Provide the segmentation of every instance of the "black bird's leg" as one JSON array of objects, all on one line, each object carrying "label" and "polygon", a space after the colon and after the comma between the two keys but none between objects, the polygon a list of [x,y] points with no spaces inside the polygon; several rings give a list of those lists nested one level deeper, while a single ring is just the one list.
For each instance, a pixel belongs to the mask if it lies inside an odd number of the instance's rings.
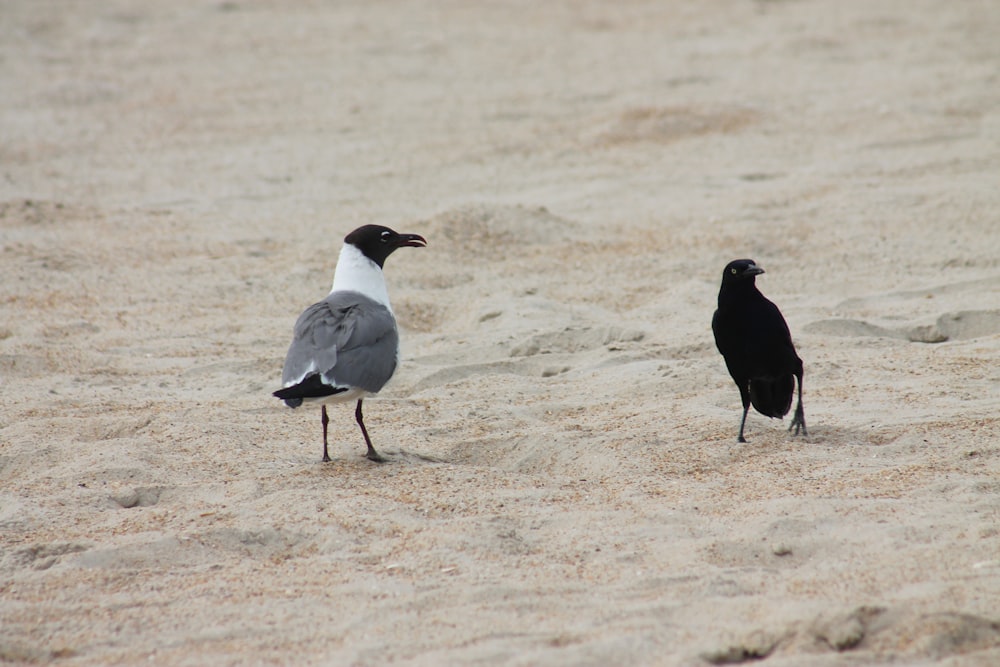
[{"label": "black bird's leg", "polygon": [[323,430],[323,455],[322,462],[328,462],[331,460],[328,454],[327,433],[329,420],[325,404],[324,406],[323,404],[321,412],[321,419]]},{"label": "black bird's leg", "polygon": [[362,406],[362,399],[358,399],[355,416],[358,424],[366,441],[367,449],[366,455],[369,460],[377,462],[385,462],[386,460],[375,451],[363,421]]},{"label": "black bird's leg", "polygon": [[740,387],[741,397],[743,405],[743,412],[738,437],[738,442],[743,444],[747,442],[744,436],[744,431],[745,423],[751,402],[749,391],[749,389],[745,387]]},{"label": "black bird's leg", "polygon": [[745,422],[747,417],[749,405],[744,406],[740,427],[738,438],[738,443],[745,443],[747,442],[744,436],[744,432]]},{"label": "black bird's leg", "polygon": [[807,436],[806,424],[804,417],[804,411],[802,403],[802,381],[803,375],[800,373],[796,375],[798,383],[798,400],[794,415],[788,430],[791,431],[794,429],[794,435],[798,435],[801,428],[802,436]]}]

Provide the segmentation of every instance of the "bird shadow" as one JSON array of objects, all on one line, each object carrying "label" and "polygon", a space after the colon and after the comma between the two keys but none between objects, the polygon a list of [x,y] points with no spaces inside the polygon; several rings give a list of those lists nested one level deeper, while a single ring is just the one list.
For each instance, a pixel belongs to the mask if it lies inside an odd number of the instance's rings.
[{"label": "bird shadow", "polygon": [[380,453],[385,460],[384,463],[436,464],[448,462],[441,458],[412,451],[409,451],[401,448],[397,450],[381,450]]},{"label": "bird shadow", "polygon": [[[816,425],[809,425],[808,435],[795,435],[786,432],[784,435],[791,441],[814,446],[871,446],[876,447],[892,443],[908,430],[898,426],[878,424],[873,424],[866,426],[844,426],[836,424],[823,423]],[[747,436],[749,441],[751,433],[747,432]]]},{"label": "bird shadow", "polygon": [[745,435],[747,442],[738,444],[735,438],[731,438],[733,446],[746,445],[752,447],[756,445],[787,443],[790,447],[797,444],[805,446],[878,446],[890,443],[897,439],[906,430],[894,426],[875,424],[868,426],[845,426],[827,423],[809,424],[807,434],[789,432],[787,426],[770,430],[767,421],[760,424],[748,424]]}]

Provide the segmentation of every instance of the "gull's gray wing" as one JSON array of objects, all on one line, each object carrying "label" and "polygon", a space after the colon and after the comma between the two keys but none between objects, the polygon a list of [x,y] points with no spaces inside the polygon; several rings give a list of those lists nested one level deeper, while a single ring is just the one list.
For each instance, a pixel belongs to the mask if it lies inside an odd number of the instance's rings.
[{"label": "gull's gray wing", "polygon": [[282,377],[284,387],[299,384],[309,376],[319,374],[323,383],[337,387],[356,387],[373,393],[379,391],[393,375],[398,361],[398,333],[393,315],[385,306],[357,292],[332,292],[327,298],[307,308],[299,317],[294,328],[293,340],[286,356]]}]

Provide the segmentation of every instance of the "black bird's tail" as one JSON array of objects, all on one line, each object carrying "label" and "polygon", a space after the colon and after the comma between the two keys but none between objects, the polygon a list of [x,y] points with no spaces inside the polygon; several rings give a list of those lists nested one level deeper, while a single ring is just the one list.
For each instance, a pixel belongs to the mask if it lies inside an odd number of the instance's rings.
[{"label": "black bird's tail", "polygon": [[750,399],[753,406],[759,413],[772,418],[783,418],[789,411],[792,401],[794,389],[795,375],[790,374],[779,377],[751,379],[749,386]]}]

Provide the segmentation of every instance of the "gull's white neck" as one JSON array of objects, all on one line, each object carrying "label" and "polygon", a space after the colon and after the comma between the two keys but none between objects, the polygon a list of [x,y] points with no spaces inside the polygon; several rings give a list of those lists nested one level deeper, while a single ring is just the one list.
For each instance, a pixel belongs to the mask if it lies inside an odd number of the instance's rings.
[{"label": "gull's white neck", "polygon": [[382,270],[377,264],[363,254],[358,248],[351,244],[344,244],[337,263],[331,291],[353,291],[358,292],[382,304],[392,311]]}]

